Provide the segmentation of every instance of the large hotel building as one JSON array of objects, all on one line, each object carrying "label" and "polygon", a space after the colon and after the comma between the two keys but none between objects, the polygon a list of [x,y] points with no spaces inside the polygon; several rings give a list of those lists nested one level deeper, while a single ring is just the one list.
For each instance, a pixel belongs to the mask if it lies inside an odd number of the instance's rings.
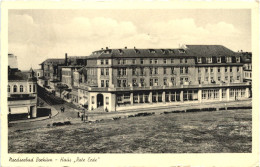
[{"label": "large hotel building", "polygon": [[95,51],[89,56],[85,57],[86,61],[82,68],[74,70],[72,75],[73,85],[71,92],[74,92],[72,102],[78,103],[87,106],[89,111],[99,109],[106,111],[120,111],[133,108],[139,108],[172,105],[183,103],[196,102],[198,103],[210,101],[225,101],[246,99],[251,96],[251,83],[244,81],[244,72],[243,68],[246,60],[242,53],[238,52],[234,52],[223,46],[219,45],[184,45],[176,49],[140,49],[136,48],[130,49],[111,49],[107,48]]}]

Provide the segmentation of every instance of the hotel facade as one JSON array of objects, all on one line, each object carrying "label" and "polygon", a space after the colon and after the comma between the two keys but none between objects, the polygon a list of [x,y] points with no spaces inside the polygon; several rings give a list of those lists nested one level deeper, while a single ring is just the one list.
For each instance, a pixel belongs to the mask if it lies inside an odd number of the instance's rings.
[{"label": "hotel facade", "polygon": [[244,81],[243,60],[243,54],[234,52],[223,46],[219,45],[184,45],[176,49],[139,49],[135,48],[131,49],[110,49],[108,48],[95,51],[89,56],[86,57],[86,65],[81,69],[73,73],[75,85],[74,89],[78,89],[78,103],[88,106],[89,111],[99,108],[104,111],[120,111],[133,108],[153,107],[186,103],[199,103],[206,102],[240,100],[250,98],[251,83]]}]

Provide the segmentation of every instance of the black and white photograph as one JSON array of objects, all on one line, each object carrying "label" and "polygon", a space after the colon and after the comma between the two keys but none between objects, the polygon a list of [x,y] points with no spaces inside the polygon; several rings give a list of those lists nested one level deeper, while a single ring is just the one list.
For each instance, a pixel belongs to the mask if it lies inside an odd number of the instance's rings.
[{"label": "black and white photograph", "polygon": [[[39,154],[43,155],[54,154],[135,154],[168,153],[175,154],[198,153],[252,153],[253,99],[252,61],[254,56],[252,38],[252,10],[244,8],[236,9],[230,8],[202,9],[159,9],[114,9],[110,8],[100,9],[31,9],[8,9],[8,56],[8,64],[1,64],[2,68],[8,68],[8,74],[7,93],[7,106],[6,117],[8,126],[7,149],[9,154]],[[16,161],[24,161],[22,157]],[[64,162],[70,161],[64,158]]]}]

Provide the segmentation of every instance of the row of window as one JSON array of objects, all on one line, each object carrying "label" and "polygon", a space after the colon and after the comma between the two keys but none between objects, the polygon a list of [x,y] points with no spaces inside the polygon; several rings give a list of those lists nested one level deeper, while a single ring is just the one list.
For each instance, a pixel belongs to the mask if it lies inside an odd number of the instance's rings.
[{"label": "row of window", "polygon": [[[202,90],[202,99],[218,99],[220,95],[219,94],[219,90],[217,89],[213,89],[215,90]],[[230,89],[229,96],[229,97],[233,98],[233,97],[237,98],[241,97],[245,97],[245,89]],[[227,93],[226,89],[222,89],[222,93],[221,96],[222,98],[226,98],[226,93]]]},{"label": "row of window", "polygon": [[[201,73],[202,69],[205,69],[205,73],[208,73],[210,71],[212,74],[214,72],[214,68],[212,67],[208,67],[204,68],[198,67],[198,73]],[[235,67],[231,68],[233,67],[229,67],[229,71],[227,66],[226,68],[225,66],[225,72],[229,72],[227,71],[232,72],[233,72],[233,68],[235,68],[236,68],[236,71],[239,72],[240,72],[240,67]],[[218,73],[222,72],[221,71],[221,67],[218,67],[217,70]]]},{"label": "row of window", "polygon": [[[232,63],[232,57],[228,56],[230,57],[226,57],[225,61],[226,59],[226,63]],[[213,61],[212,62],[212,57],[207,57],[206,59],[206,63],[212,63]],[[202,63],[202,57],[197,57],[197,61],[198,63]],[[217,57],[217,63],[222,63],[222,61],[221,57]],[[236,62],[239,63],[240,61],[240,57],[236,57]]]},{"label": "row of window", "polygon": [[[234,77],[232,76],[228,77],[230,76],[225,76],[225,81],[228,81],[229,79],[229,82],[234,82]],[[207,76],[205,76],[204,79],[204,81],[209,81],[209,77]],[[218,76],[217,79],[217,81],[221,81],[221,76]],[[201,77],[198,77],[198,81],[200,85],[201,82]],[[213,82],[214,82],[214,77],[210,77],[210,81]],[[238,76],[237,75],[236,80],[240,81],[240,76]]]},{"label": "row of window", "polygon": [[[15,84],[12,88],[12,92],[14,92],[14,93],[19,91],[20,92],[24,92],[24,87],[25,86],[21,85],[19,87],[16,85]],[[36,92],[36,85],[31,86],[33,85],[29,85],[29,92]],[[8,92],[11,92],[11,87],[12,86],[8,85]]]},{"label": "row of window", "polygon": [[[95,96],[91,96],[91,103],[94,104],[95,104]],[[108,105],[109,105],[109,97],[105,97],[105,104]]]},{"label": "row of window", "polygon": [[101,65],[108,65],[109,64],[109,60],[107,59],[101,59],[100,62]]},{"label": "row of window", "polygon": [[[136,59],[129,59],[131,60],[123,59],[117,59],[117,61],[119,65],[122,64],[128,64],[126,63],[131,64],[136,64]],[[173,64],[175,61],[175,59],[171,58],[173,59],[167,59],[165,58],[162,60],[163,64],[167,64],[169,63]],[[159,60],[157,59],[149,59],[149,63],[152,64],[158,64],[159,62]],[[180,63],[188,63],[188,60],[185,58],[181,58],[180,61]],[[144,59],[141,58],[140,60],[140,64],[144,64]]]},{"label": "row of window", "polygon": [[[144,68],[140,68],[140,74],[139,74],[137,70],[139,69],[137,68],[132,68],[132,75],[141,75],[145,75]],[[118,71],[117,72],[118,76],[122,76],[127,75],[126,68],[120,68],[116,70]],[[158,67],[150,67],[149,69],[149,73],[150,75],[157,74],[158,74]],[[188,74],[189,72],[189,68],[187,67],[180,67],[180,74]],[[169,68],[171,69],[171,74],[175,74],[176,69],[173,67]],[[165,66],[163,69],[163,74],[169,74],[167,73],[167,69]],[[101,75],[104,75],[104,70],[103,68],[103,72],[101,68]],[[106,75],[109,75],[108,69],[107,68]]]},{"label": "row of window", "polygon": [[101,80],[101,87],[109,87],[109,80]]},{"label": "row of window", "polygon": [[107,68],[105,68],[107,69],[101,68],[101,75],[104,76],[102,75],[107,75],[108,77],[109,73],[109,69]]}]

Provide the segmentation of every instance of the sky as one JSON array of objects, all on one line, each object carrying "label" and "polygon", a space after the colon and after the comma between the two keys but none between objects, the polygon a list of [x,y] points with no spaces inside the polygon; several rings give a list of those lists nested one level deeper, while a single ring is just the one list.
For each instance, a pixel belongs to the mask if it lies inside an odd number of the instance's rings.
[{"label": "sky", "polygon": [[222,45],[234,51],[242,50],[245,51],[251,51],[251,11],[248,9],[169,9],[126,9],[122,10],[114,9],[90,9],[84,10],[78,9],[74,10],[62,9],[46,9],[42,10],[38,9],[15,10],[11,9],[8,14],[8,52],[17,56],[19,69],[26,70],[30,68],[39,69],[39,64],[48,58],[64,58],[66,53],[70,56],[88,56],[94,51],[105,47],[114,48],[123,48],[126,46],[129,48],[176,48],[183,44],[195,44]]}]

